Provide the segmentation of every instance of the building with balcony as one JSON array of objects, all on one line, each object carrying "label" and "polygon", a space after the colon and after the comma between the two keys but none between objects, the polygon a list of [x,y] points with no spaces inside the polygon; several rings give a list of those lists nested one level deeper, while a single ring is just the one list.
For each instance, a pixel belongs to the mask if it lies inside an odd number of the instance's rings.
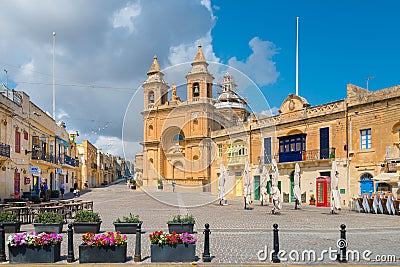
[{"label": "building with balcony", "polygon": [[40,182],[46,182],[50,190],[58,190],[61,183],[65,183],[67,191],[72,184],[72,178],[76,173],[76,169],[67,160],[71,155],[71,149],[65,125],[63,122],[56,123],[53,119],[31,101],[28,95],[21,91],[11,91],[4,87],[5,91],[0,96],[0,116],[1,120],[0,127],[0,194],[1,198],[13,196],[19,196],[23,192],[30,192],[34,194],[38,193],[39,186]]},{"label": "building with balcony", "polygon": [[243,192],[243,169],[247,161],[251,169],[253,198],[259,200],[260,174],[263,164],[270,169],[271,160],[276,159],[278,163],[282,200],[286,202],[294,202],[294,168],[297,162],[301,167],[301,189],[303,202],[317,194],[317,178],[329,176],[334,159],[339,169],[339,191],[345,206],[351,198],[366,192],[370,193],[374,191],[396,192],[399,186],[400,160],[399,155],[400,139],[400,87],[396,86],[373,92],[351,84],[347,85],[347,95],[345,99],[319,105],[313,106],[303,97],[292,94],[282,101],[278,115],[265,116],[260,114],[250,114],[247,108],[247,101],[236,94],[233,79],[228,73],[224,77],[219,98],[213,98],[213,76],[207,69],[207,64],[200,45],[186,77],[187,98],[184,102],[176,94],[176,87],[173,85],[169,96],[169,85],[165,82],[156,56],[147,74],[148,78],[142,85],[144,92],[144,109],[142,113],[144,121],[144,130],[143,151],[136,155],[137,170],[143,172],[143,186],[155,186],[158,179],[173,181],[182,186],[188,185],[201,191],[210,191],[217,195],[219,171],[221,163],[228,169],[226,185],[229,196],[241,196]]}]

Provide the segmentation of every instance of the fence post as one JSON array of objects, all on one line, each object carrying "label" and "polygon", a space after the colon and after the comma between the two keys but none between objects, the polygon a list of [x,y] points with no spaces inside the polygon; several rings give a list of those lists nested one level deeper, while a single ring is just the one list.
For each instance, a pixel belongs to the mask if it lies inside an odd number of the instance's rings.
[{"label": "fence post", "polygon": [[75,261],[74,254],[73,237],[73,228],[72,230],[73,225],[72,224],[68,224],[68,228],[67,232],[68,236],[68,247],[67,262],[70,263]]},{"label": "fence post", "polygon": [[135,247],[134,262],[141,262],[141,224],[139,223],[137,224],[136,233],[136,243]]},{"label": "fence post", "polygon": [[342,263],[346,263],[347,261],[347,250],[346,231],[346,225],[342,224],[341,223],[340,229],[341,227],[340,234],[340,238],[337,243],[338,248],[339,246],[340,252],[338,255],[338,261]]},{"label": "fence post", "polygon": [[278,256],[279,250],[279,243],[278,228],[278,224],[274,224],[273,227],[273,250],[274,250],[272,254],[272,259],[273,263],[280,263],[280,260]]},{"label": "fence post", "polygon": [[209,250],[209,236],[211,232],[209,228],[209,224],[207,222],[205,225],[205,230],[203,232],[205,236],[204,241],[204,252],[202,256],[203,256],[202,258],[203,262],[211,262],[211,256]]},{"label": "fence post", "polygon": [[3,223],[0,223],[0,262],[4,262],[6,261],[5,248],[5,232]]}]

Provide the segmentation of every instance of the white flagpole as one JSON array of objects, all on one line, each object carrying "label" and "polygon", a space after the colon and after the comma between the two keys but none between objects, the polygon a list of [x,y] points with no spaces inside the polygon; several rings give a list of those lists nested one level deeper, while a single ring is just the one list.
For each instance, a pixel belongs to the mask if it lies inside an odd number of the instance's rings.
[{"label": "white flagpole", "polygon": [[56,104],[55,87],[55,40],[56,32],[53,32],[53,119],[56,120],[56,110],[55,106]]},{"label": "white flagpole", "polygon": [[299,91],[298,84],[298,37],[299,21],[299,17],[296,17],[296,95],[299,95],[298,89]]}]

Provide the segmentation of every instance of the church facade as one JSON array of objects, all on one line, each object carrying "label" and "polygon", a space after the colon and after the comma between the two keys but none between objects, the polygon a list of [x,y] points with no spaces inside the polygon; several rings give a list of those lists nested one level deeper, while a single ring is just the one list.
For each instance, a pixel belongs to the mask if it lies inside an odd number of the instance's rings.
[{"label": "church facade", "polygon": [[258,200],[260,196],[260,173],[264,165],[270,168],[271,161],[274,157],[278,163],[281,194],[283,202],[294,202],[294,168],[296,163],[300,164],[302,202],[308,202],[312,194],[321,205],[328,205],[330,190],[328,186],[332,162],[337,162],[339,174],[339,190],[343,205],[347,205],[350,199],[364,193],[371,193],[375,191],[396,192],[399,186],[400,156],[399,152],[400,130],[400,86],[379,90],[374,92],[352,85],[347,85],[347,95],[345,99],[316,106],[311,106],[304,97],[291,94],[282,103],[278,115],[266,116],[250,113],[246,100],[238,96],[235,91],[235,83],[229,74],[224,75],[218,98],[213,98],[214,76],[208,71],[208,65],[200,45],[186,77],[186,88],[187,98],[184,102],[177,96],[176,86],[172,85],[171,92],[169,96],[170,87],[165,81],[156,57],[147,73],[148,77],[142,86],[144,93],[144,108],[142,112],[144,125],[143,151],[141,155],[142,166],[136,166],[143,170],[142,182],[144,186],[155,186],[158,182],[167,183],[174,181],[178,185],[197,192],[207,191],[216,195],[221,163],[227,168],[226,190],[229,197],[243,196],[243,170],[247,162],[251,170],[252,199]]}]

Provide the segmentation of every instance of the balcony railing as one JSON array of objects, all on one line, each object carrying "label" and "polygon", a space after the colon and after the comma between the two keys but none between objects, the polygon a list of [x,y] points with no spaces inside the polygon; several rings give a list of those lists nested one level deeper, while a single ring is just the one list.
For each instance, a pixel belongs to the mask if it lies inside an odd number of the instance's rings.
[{"label": "balcony railing", "polygon": [[316,150],[310,150],[299,152],[280,153],[273,156],[271,155],[266,155],[259,158],[261,164],[271,164],[272,158],[274,158],[280,163],[290,162],[305,161],[312,161],[319,160],[334,159],[335,157],[335,148],[328,148],[330,149]]},{"label": "balcony railing", "polygon": [[228,157],[228,165],[242,164],[246,164],[245,163],[247,159],[247,155],[240,155],[236,156]]},{"label": "balcony railing", "polygon": [[71,166],[75,167],[75,159],[70,157],[66,155],[64,157],[64,163]]},{"label": "balcony railing", "polygon": [[5,157],[10,158],[10,145],[5,144],[1,143],[0,144],[0,156],[4,156]]},{"label": "balcony railing", "polygon": [[32,155],[31,159],[36,160],[41,160],[52,163],[56,163],[56,161],[54,155],[50,154],[43,153],[39,150],[34,150],[36,151],[32,151]]},{"label": "balcony railing", "polygon": [[400,157],[400,151],[399,147],[395,146],[387,146],[386,149],[386,153],[385,158],[386,160],[395,159],[399,159]]}]

